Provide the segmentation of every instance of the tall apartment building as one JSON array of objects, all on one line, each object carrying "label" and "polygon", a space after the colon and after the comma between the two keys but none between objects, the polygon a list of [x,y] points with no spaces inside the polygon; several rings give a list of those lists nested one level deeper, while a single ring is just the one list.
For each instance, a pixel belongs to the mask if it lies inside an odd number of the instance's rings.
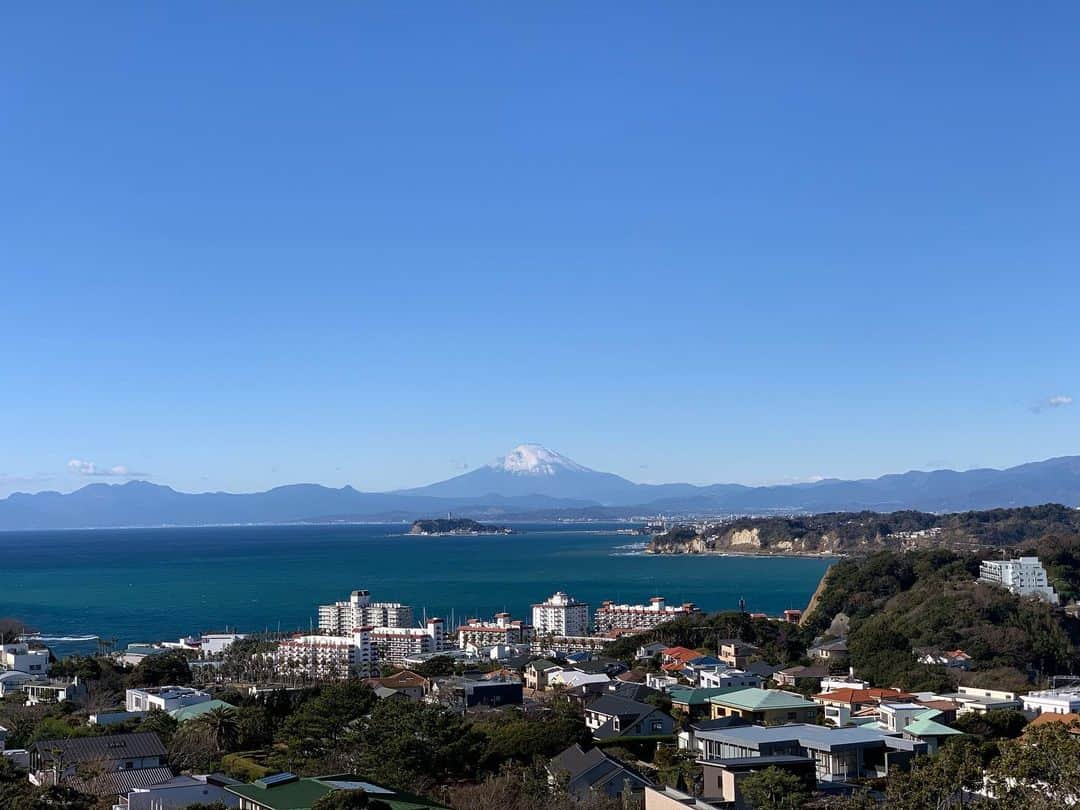
[{"label": "tall apartment building", "polygon": [[339,601],[332,604],[319,606],[319,630],[329,635],[349,635],[355,628],[372,627],[408,628],[413,626],[413,615],[411,607],[400,603],[372,602],[369,590],[353,590],[348,601]]},{"label": "tall apartment building", "polygon": [[1055,605],[1059,603],[1059,597],[1048,581],[1046,571],[1037,557],[1023,557],[1013,560],[991,561],[981,561],[979,581],[1003,587],[1020,596],[1034,596]]},{"label": "tall apartment building", "polygon": [[282,676],[306,676],[314,680],[343,679],[350,677],[371,677],[378,674],[377,654],[373,639],[373,628],[361,626],[347,635],[300,635],[282,641],[272,655],[275,672]]},{"label": "tall apartment building", "polygon": [[672,619],[699,613],[699,609],[692,603],[685,603],[679,606],[667,606],[664,597],[657,596],[650,599],[649,605],[616,604],[611,601],[604,601],[596,612],[594,620],[594,632],[602,633],[617,629],[647,630]]},{"label": "tall apartment building", "polygon": [[441,618],[430,618],[424,628],[410,627],[376,627],[371,630],[371,641],[375,648],[378,662],[391,664],[397,666],[403,665],[405,659],[413,656],[445,650],[447,645],[444,623]]},{"label": "tall apartment building", "polygon": [[533,635],[533,628],[522,620],[512,620],[509,613],[496,613],[492,622],[487,622],[471,617],[466,624],[457,627],[457,646],[464,650],[469,644],[479,647],[490,647],[501,644],[518,644],[530,641]]},{"label": "tall apartment building", "polygon": [[544,602],[532,605],[532,623],[537,636],[584,636],[588,634],[589,624],[589,604],[575,600],[560,590]]}]

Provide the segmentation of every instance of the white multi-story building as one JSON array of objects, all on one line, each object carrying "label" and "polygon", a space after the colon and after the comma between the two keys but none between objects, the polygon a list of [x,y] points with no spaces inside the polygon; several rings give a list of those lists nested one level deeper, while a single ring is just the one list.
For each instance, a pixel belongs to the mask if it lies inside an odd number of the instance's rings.
[{"label": "white multi-story building", "polygon": [[406,658],[413,656],[442,651],[447,647],[444,623],[441,618],[430,618],[424,628],[412,627],[376,627],[371,630],[371,640],[376,650],[377,658],[380,663],[387,663],[397,666],[403,665]]},{"label": "white multi-story building", "polygon": [[413,613],[411,607],[400,603],[372,602],[369,590],[353,590],[348,601],[341,601],[319,607],[319,630],[329,635],[350,635],[354,629],[364,627],[389,628],[409,628],[413,626]]},{"label": "white multi-story building", "polygon": [[589,604],[575,600],[560,590],[544,602],[532,605],[532,622],[536,636],[549,636],[572,637],[589,635]]},{"label": "white multi-story building", "polygon": [[663,622],[684,616],[692,615],[701,612],[693,603],[685,603],[679,606],[668,606],[663,596],[654,596],[647,605],[616,604],[612,601],[604,601],[596,612],[594,620],[594,629],[596,633],[602,633],[617,629],[648,630]]},{"label": "white multi-story building", "polygon": [[369,677],[377,675],[377,655],[372,636],[374,628],[362,627],[345,636],[315,635],[299,635],[281,642],[272,656],[275,670],[279,675],[305,676],[315,680],[344,679],[350,676]]},{"label": "white multi-story building", "polygon": [[464,650],[470,645],[479,648],[526,643],[532,639],[533,628],[522,620],[511,619],[510,613],[496,613],[492,622],[486,622],[472,617],[457,629],[457,645]]},{"label": "white multi-story building", "polygon": [[1058,595],[1048,583],[1046,571],[1037,557],[1023,557],[1013,560],[989,561],[981,561],[979,581],[1004,587],[1021,596],[1034,596],[1056,605],[1059,601]]},{"label": "white multi-story building", "polygon": [[1032,692],[1022,696],[1023,710],[1027,713],[1036,715],[1045,713],[1054,714],[1067,714],[1080,712],[1080,687],[1075,686],[1067,688],[1054,689]]},{"label": "white multi-story building", "polygon": [[732,668],[718,668],[710,670],[702,670],[698,676],[698,686],[702,688],[762,688],[762,678],[755,674]]},{"label": "white multi-story building", "polygon": [[198,689],[180,686],[162,686],[126,690],[125,710],[129,712],[147,712],[153,710],[158,710],[168,712],[206,702],[211,700],[211,695]]},{"label": "white multi-story building", "polygon": [[13,642],[0,645],[0,671],[16,671],[38,676],[44,676],[48,674],[50,666],[49,660],[50,656],[48,649],[30,649],[26,642]]}]

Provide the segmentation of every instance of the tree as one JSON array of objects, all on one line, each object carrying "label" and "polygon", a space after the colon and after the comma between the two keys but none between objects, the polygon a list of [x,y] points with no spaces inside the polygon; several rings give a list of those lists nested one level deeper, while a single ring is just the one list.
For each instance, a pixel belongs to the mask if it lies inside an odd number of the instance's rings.
[{"label": "tree", "polygon": [[173,736],[168,746],[169,763],[176,771],[189,771],[199,773],[208,773],[217,766],[221,753],[206,727],[194,722],[188,722],[181,725]]},{"label": "tree", "polygon": [[142,720],[136,730],[140,732],[149,732],[157,734],[163,745],[168,748],[174,735],[178,728],[178,721],[165,711],[150,711]]},{"label": "tree", "polygon": [[891,774],[888,781],[886,806],[891,810],[947,810],[964,806],[964,794],[981,786],[983,778],[983,764],[979,751],[974,742],[965,738],[958,738],[945,745],[934,758],[919,757],[914,761],[910,772]]},{"label": "tree", "polygon": [[240,738],[240,727],[235,709],[223,707],[217,707],[197,717],[192,722],[203,728],[219,752],[227,752],[235,750]]},{"label": "tree", "polygon": [[804,781],[793,773],[771,766],[745,777],[740,784],[744,802],[756,810],[794,810],[803,806],[811,795]]},{"label": "tree", "polygon": [[424,662],[415,668],[415,672],[420,675],[426,677],[436,677],[449,676],[454,674],[454,664],[453,659],[448,656],[436,656]]},{"label": "tree", "polygon": [[1075,720],[1071,725],[1060,722],[1047,723],[1032,727],[1020,739],[1002,742],[999,756],[991,764],[987,774],[992,793],[1001,800],[1001,806],[1010,810],[1045,810],[1075,805],[1080,798],[1080,738]]},{"label": "tree", "polygon": [[190,668],[186,657],[181,652],[172,652],[145,657],[137,666],[128,677],[129,687],[153,687],[165,685],[185,685],[191,683],[192,678]]}]

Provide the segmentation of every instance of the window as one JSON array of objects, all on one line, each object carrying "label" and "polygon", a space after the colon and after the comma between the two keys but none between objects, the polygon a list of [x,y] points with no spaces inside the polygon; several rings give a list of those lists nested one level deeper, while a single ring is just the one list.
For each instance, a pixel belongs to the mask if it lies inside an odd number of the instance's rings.
[{"label": "window", "polygon": [[787,713],[787,718],[790,722],[795,720],[797,716],[796,712],[792,711]]}]

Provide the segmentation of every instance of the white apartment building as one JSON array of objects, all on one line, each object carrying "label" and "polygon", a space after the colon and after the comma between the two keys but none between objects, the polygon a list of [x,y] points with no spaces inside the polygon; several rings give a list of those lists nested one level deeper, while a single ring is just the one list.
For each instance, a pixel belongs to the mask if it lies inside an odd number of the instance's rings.
[{"label": "white apartment building", "polygon": [[373,628],[363,627],[355,630],[350,635],[299,635],[283,641],[272,655],[275,670],[278,675],[305,676],[314,680],[345,679],[351,675],[359,677],[369,677],[377,675],[377,654],[372,638]]},{"label": "white apartment building", "polygon": [[1048,582],[1046,571],[1037,557],[1023,557],[1013,560],[989,561],[981,561],[979,581],[1003,587],[1020,596],[1034,596],[1055,605],[1059,603],[1059,597]]},{"label": "white apartment building", "polygon": [[446,650],[447,644],[444,623],[441,618],[430,618],[424,628],[412,627],[376,627],[371,629],[370,636],[379,662],[402,666],[408,657]]},{"label": "white apartment building", "polygon": [[464,624],[457,628],[457,643],[459,648],[465,649],[470,645],[479,648],[525,643],[531,640],[533,635],[533,628],[522,620],[511,619],[510,613],[496,613],[492,622],[486,622],[472,617]]},{"label": "white apartment building", "polygon": [[1022,696],[1024,713],[1037,715],[1045,713],[1054,714],[1067,714],[1080,712],[1080,687],[1073,687],[1032,692]]},{"label": "white apartment building", "polygon": [[537,636],[575,637],[588,635],[589,627],[589,604],[575,600],[560,590],[544,602],[532,605],[532,625]]},{"label": "white apartment building", "polygon": [[680,617],[692,615],[701,612],[693,603],[685,603],[679,606],[668,606],[663,596],[656,596],[651,598],[648,605],[616,604],[612,601],[604,601],[596,612],[594,620],[594,632],[602,633],[617,629],[648,630],[663,622]]},{"label": "white apartment building", "polygon": [[168,712],[210,701],[212,695],[197,689],[179,686],[162,686],[126,690],[125,710],[129,712],[147,712],[153,710],[159,710]]},{"label": "white apartment building", "polygon": [[48,674],[50,666],[49,661],[50,655],[48,649],[30,649],[26,642],[14,642],[0,645],[0,671],[16,671],[38,676],[44,676]]},{"label": "white apartment building", "polygon": [[369,590],[353,590],[348,601],[340,601],[332,604],[319,606],[319,630],[328,635],[342,636],[351,634],[354,629],[365,627],[388,628],[409,628],[413,626],[413,613],[411,607],[400,603],[372,602]]}]

